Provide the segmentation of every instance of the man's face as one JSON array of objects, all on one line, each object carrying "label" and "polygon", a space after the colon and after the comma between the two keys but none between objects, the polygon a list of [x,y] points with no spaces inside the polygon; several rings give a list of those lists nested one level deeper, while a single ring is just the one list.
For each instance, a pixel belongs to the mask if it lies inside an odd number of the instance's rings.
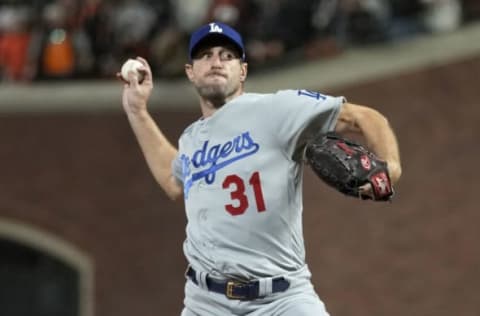
[{"label": "man's face", "polygon": [[[202,45],[195,53],[191,64],[186,64],[186,72],[189,79],[194,85],[201,97],[213,101],[225,101],[238,92],[241,91],[242,85],[246,78],[247,70],[247,64],[242,61],[237,50],[230,44],[223,43],[221,44],[218,43],[209,45]],[[217,104],[217,102],[212,103]]]}]

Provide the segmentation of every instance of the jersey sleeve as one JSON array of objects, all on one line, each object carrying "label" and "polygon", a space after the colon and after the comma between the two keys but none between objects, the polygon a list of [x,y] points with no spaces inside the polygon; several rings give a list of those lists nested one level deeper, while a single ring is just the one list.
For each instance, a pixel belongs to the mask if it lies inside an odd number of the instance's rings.
[{"label": "jersey sleeve", "polygon": [[182,166],[182,161],[179,155],[177,155],[172,161],[171,167],[172,169],[172,173],[176,180],[178,184],[183,185],[183,180],[182,173],[183,175]]},{"label": "jersey sleeve", "polygon": [[275,133],[278,137],[278,141],[282,143],[289,154],[293,154],[295,150],[302,147],[310,137],[319,133],[326,133],[334,130],[339,112],[342,104],[346,102],[345,98],[326,95],[314,91],[304,90],[282,90],[274,94],[268,108],[270,117],[269,121],[275,122]]}]

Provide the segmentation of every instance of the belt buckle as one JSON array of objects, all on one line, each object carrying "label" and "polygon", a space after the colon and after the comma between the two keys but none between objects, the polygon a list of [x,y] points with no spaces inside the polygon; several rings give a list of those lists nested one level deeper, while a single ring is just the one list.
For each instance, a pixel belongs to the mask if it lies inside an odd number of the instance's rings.
[{"label": "belt buckle", "polygon": [[243,284],[243,283],[231,280],[230,279],[227,283],[226,290],[226,294],[227,298],[232,299],[244,299],[247,297],[243,296],[239,296],[234,294],[233,292],[233,288],[237,286],[242,286]]}]

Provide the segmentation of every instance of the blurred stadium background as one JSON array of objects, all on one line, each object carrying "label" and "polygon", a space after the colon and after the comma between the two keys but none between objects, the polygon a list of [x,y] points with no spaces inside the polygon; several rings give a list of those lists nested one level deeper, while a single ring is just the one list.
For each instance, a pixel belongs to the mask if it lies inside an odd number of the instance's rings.
[{"label": "blurred stadium background", "polygon": [[197,26],[212,19],[225,21],[244,31],[251,73],[246,89],[256,93],[285,88],[307,88],[345,97],[352,102],[369,105],[386,114],[398,135],[405,170],[393,204],[377,204],[347,199],[323,185],[310,171],[306,170],[304,215],[307,258],[317,290],[333,316],[415,316],[479,315],[480,267],[477,190],[480,119],[478,80],[480,72],[480,1],[470,0],[346,0],[266,1],[204,0],[200,1],[14,0],[0,2],[0,272],[0,316],[79,316],[178,315],[182,307],[185,262],[182,251],[185,218],[182,204],[169,202],[150,175],[121,109],[121,84],[113,78],[124,59],[140,55],[148,58],[155,72],[155,91],[150,105],[155,119],[173,141],[188,123],[200,116],[193,90],[182,76],[188,33]]}]

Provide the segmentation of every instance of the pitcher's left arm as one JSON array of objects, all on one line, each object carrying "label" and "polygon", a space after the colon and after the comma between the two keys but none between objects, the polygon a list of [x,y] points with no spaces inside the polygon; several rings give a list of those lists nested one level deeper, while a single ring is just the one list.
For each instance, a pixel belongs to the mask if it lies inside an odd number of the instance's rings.
[{"label": "pitcher's left arm", "polygon": [[335,132],[339,134],[353,133],[361,135],[365,141],[365,145],[371,150],[380,158],[387,162],[389,174],[392,183],[396,183],[399,179],[402,171],[401,166],[399,148],[396,137],[386,117],[376,110],[370,107],[348,103],[344,103],[341,108],[335,128]]}]

